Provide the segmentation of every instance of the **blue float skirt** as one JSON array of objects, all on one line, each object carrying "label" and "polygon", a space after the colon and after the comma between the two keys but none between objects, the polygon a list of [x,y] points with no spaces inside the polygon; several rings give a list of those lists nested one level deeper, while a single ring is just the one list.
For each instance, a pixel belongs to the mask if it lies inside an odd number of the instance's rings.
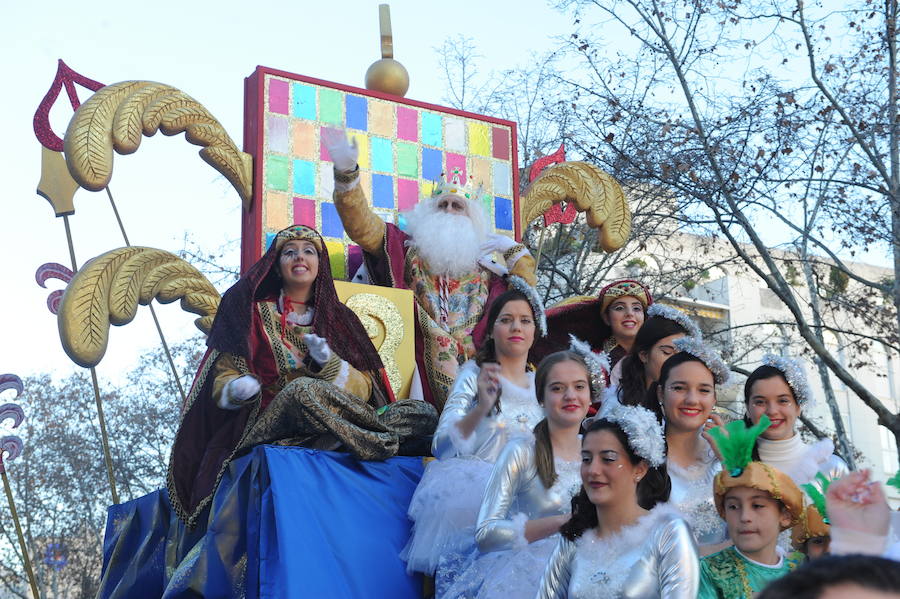
[{"label": "blue float skirt", "polygon": [[423,594],[421,577],[408,575],[399,554],[409,538],[408,504],[424,469],[420,458],[396,457],[383,462],[364,462],[346,454],[293,447],[261,446],[231,463],[206,514],[202,516],[196,529],[190,531],[171,511],[166,490],[160,490],[135,500],[109,508],[104,547],[104,561],[99,598],[247,597],[257,598],[321,597],[354,599],[372,597],[418,598]]}]

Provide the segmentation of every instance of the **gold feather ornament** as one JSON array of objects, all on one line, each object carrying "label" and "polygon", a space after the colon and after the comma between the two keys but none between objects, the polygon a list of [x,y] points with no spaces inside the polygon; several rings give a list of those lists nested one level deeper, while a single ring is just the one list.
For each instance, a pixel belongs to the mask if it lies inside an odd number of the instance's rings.
[{"label": "gold feather ornament", "polygon": [[187,140],[193,144],[203,146],[200,155],[202,159],[226,177],[242,198],[245,209],[249,207],[252,197],[252,157],[238,149],[222,126],[204,106],[183,92],[169,85],[147,81],[125,81],[101,88],[79,107],[69,124],[64,141],[64,152],[69,170],[74,180],[85,189],[98,192],[108,185],[112,177],[113,153],[130,154],[138,149],[143,136],[153,136],[158,130],[169,136],[184,132]]},{"label": "gold feather ornament", "polygon": [[63,296],[58,313],[58,325],[63,348],[74,362],[85,368],[96,366],[102,359],[107,348],[110,324],[120,326],[131,322],[136,314],[138,304],[147,305],[155,298],[162,303],[169,303],[181,298],[181,309],[200,315],[194,324],[208,335],[220,301],[220,294],[201,272],[174,254],[158,249],[133,246],[109,251],[88,262],[74,275]]},{"label": "gold feather ornament", "polygon": [[523,229],[532,221],[537,218],[555,204],[563,201],[573,203],[579,212],[585,212],[588,225],[599,230],[598,240],[600,247],[608,253],[623,247],[631,232],[631,213],[621,186],[612,176],[591,164],[579,161],[571,161],[547,168],[530,184],[520,199],[521,224]]}]

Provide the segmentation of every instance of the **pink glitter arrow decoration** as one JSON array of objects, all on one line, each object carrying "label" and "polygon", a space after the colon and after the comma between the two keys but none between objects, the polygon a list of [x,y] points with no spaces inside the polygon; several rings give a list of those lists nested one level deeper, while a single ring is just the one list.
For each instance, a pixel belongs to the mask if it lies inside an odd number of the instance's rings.
[{"label": "pink glitter arrow decoration", "polygon": [[20,377],[14,374],[2,374],[0,377],[0,393],[11,388],[17,391],[15,397],[17,398],[22,394],[24,387]]},{"label": "pink glitter arrow decoration", "polygon": [[49,118],[51,108],[56,102],[64,85],[73,111],[81,105],[75,87],[76,83],[92,91],[97,91],[105,85],[82,75],[73,70],[64,63],[62,59],[59,59],[57,73],[47,93],[39,105],[34,116],[33,125],[36,137],[43,146],[55,151],[63,152],[63,140],[52,129]]},{"label": "pink glitter arrow decoration", "polygon": [[[572,203],[568,203],[564,212],[560,203],[552,205],[544,214],[544,223],[545,227],[554,223],[571,224],[577,215],[577,211],[576,206]],[[529,181],[534,181],[537,177],[547,166],[560,163],[565,161],[565,151],[564,144],[561,144],[558,150],[552,154],[543,157],[535,161],[529,170]]]},{"label": "pink glitter arrow decoration", "polygon": [[552,154],[542,157],[535,161],[529,170],[529,182],[533,181],[546,167],[552,164],[557,164],[565,161],[565,152],[564,143],[562,143],[557,151]]},{"label": "pink glitter arrow decoration", "polygon": [[[45,263],[36,269],[35,278],[36,281],[41,287],[46,288],[46,281],[50,279],[59,279],[66,283],[70,282],[73,276],[73,271],[65,266],[57,263]],[[47,297],[47,305],[50,312],[57,315],[61,300],[64,294],[64,290],[55,290]]]},{"label": "pink glitter arrow decoration", "polygon": [[23,409],[17,404],[11,403],[7,403],[0,406],[0,425],[7,419],[12,419],[13,423],[12,428],[16,428],[21,424],[25,417]]}]

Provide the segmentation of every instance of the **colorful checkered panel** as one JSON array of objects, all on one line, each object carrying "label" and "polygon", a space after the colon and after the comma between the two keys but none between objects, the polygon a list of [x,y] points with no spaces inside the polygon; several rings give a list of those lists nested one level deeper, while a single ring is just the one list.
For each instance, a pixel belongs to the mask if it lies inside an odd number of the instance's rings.
[{"label": "colorful checkered panel", "polygon": [[386,221],[404,228],[403,212],[412,208],[421,198],[428,197],[441,174],[459,168],[464,178],[471,175],[474,186],[481,184],[485,192],[481,200],[496,232],[515,236],[514,148],[516,131],[514,123],[465,114],[438,107],[377,98],[355,88],[335,88],[325,84],[266,72],[258,81],[263,88],[256,121],[262,136],[263,177],[256,196],[261,198],[262,252],[276,231],[295,223],[316,227],[324,237],[332,257],[334,276],[343,278],[358,259],[358,251],[346,235],[333,202],[333,168],[326,149],[320,141],[323,129],[343,126],[356,141],[359,149],[360,183],[375,212]]}]

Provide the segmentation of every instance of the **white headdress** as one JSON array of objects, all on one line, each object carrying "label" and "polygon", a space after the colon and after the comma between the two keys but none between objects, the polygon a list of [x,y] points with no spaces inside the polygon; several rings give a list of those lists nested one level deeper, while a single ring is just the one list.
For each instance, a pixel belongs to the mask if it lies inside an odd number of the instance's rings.
[{"label": "white headdress", "polygon": [[730,370],[724,362],[718,352],[701,340],[693,337],[685,337],[674,340],[673,344],[678,350],[691,354],[703,362],[706,366],[713,374],[716,385],[726,385],[730,379]]},{"label": "white headdress", "polygon": [[654,467],[662,465],[665,461],[666,444],[662,425],[651,411],[641,406],[626,406],[621,404],[616,397],[612,396],[605,399],[598,414],[594,420],[603,419],[617,424],[625,434],[632,451]]},{"label": "white headdress", "polygon": [[702,339],[702,333],[696,322],[683,312],[671,306],[658,303],[653,303],[647,310],[647,317],[658,316],[673,321],[684,329],[688,336],[694,337],[698,339]]},{"label": "white headdress", "polygon": [[777,356],[773,354],[765,354],[762,359],[762,364],[774,367],[783,373],[786,380],[791,389],[798,404],[802,406],[807,406],[813,404],[813,398],[812,391],[809,385],[803,365],[796,359],[785,356]]},{"label": "white headdress", "polygon": [[533,313],[537,330],[540,336],[545,336],[547,333],[547,324],[544,306],[534,287],[528,284],[525,280],[518,276],[511,274],[508,278],[508,283],[510,287],[524,294],[532,308]]},{"label": "white headdress", "polygon": [[609,384],[609,373],[611,368],[608,356],[605,352],[599,353],[593,351],[588,343],[570,334],[570,350],[582,356],[588,368],[592,390],[592,396],[594,401],[601,401],[604,396],[604,391]]}]

